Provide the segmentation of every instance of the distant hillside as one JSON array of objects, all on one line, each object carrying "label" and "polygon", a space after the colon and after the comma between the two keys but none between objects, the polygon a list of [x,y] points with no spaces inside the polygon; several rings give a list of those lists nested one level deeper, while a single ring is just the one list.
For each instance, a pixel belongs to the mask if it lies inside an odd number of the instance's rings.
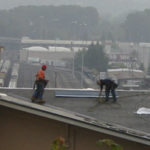
[{"label": "distant hillside", "polygon": [[77,40],[87,40],[92,38],[96,38],[96,36],[99,36],[99,25],[100,19],[98,11],[93,7],[88,7],[74,6],[70,5],[72,6],[20,6],[13,9],[7,11],[5,10],[1,10],[0,13],[0,35],[6,37],[19,37],[28,36],[32,38],[43,39],[62,39],[66,40],[70,39]]},{"label": "distant hillside", "polygon": [[58,0],[60,1],[52,0],[27,0],[23,1],[17,0],[9,1],[11,0],[1,0],[0,3],[0,9],[7,9],[18,6],[23,5],[70,5],[74,4],[84,6],[92,6],[96,7],[101,14],[108,14],[108,13],[113,15],[114,16],[118,15],[119,14],[127,13],[136,10],[142,10],[146,8],[150,8],[150,0]]}]

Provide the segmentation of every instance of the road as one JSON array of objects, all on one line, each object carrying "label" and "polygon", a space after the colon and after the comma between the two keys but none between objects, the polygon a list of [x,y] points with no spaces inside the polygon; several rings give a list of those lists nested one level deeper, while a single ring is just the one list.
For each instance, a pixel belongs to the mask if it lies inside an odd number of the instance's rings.
[{"label": "road", "polygon": [[[72,71],[67,70],[69,69],[56,68],[49,66],[48,65],[46,72],[46,79],[50,80],[49,81],[47,88],[74,88],[76,89],[81,88],[81,79],[76,77],[76,76],[73,79]],[[40,69],[41,66],[37,65],[34,65],[22,63],[20,65],[18,81],[17,86],[18,87],[30,88],[33,87],[34,79],[35,81],[35,76],[36,72]],[[91,80],[91,84],[90,84],[85,83],[83,88],[95,88],[93,83]],[[76,74],[78,74],[78,77],[81,75],[77,72]],[[85,81],[88,79],[84,78],[86,79]]]},{"label": "road", "polygon": [[[76,72],[75,70],[75,76],[73,76],[72,72],[73,71],[67,68],[56,67],[48,66],[46,72],[46,77],[49,81],[47,88],[76,88],[74,89],[85,88],[97,88],[97,87],[94,81],[91,80],[84,75],[83,86],[84,87],[81,87],[81,72]],[[9,74],[5,82],[6,83],[5,86],[7,87],[9,83],[10,79],[11,68],[15,62],[20,64],[19,73],[18,79],[17,86],[18,87],[30,88],[33,87],[36,72],[40,69],[41,65],[36,65],[24,63],[20,63],[19,60],[19,50],[5,50],[2,57],[5,61],[6,59],[11,61],[11,66],[9,72]]]}]

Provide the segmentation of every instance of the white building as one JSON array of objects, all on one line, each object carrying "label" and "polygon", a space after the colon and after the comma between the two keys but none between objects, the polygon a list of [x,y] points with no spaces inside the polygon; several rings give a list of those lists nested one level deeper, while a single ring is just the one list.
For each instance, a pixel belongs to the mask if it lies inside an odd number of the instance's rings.
[{"label": "white building", "polygon": [[148,68],[150,63],[150,43],[139,43],[138,54],[139,52],[139,57],[144,66],[145,70],[147,71]]},{"label": "white building", "polygon": [[62,47],[48,47],[48,49],[43,47],[27,47],[29,48],[24,48],[21,50],[20,51],[20,61],[27,62],[32,62],[33,59],[34,63],[36,60],[37,64],[39,62],[43,63],[41,62],[48,62],[48,64],[58,64],[58,61],[60,65],[62,61],[62,63],[64,67],[64,62],[69,59],[73,59],[73,54],[75,53],[68,48]]}]

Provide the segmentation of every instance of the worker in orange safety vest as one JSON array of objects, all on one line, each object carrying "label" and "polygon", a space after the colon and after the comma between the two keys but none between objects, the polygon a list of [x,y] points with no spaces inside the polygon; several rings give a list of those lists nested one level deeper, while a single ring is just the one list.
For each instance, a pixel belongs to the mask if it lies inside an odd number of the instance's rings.
[{"label": "worker in orange safety vest", "polygon": [[[38,71],[36,75],[36,79],[34,83],[33,89],[35,89],[35,90],[31,99],[33,103],[34,102],[37,100],[40,100],[37,102],[41,103],[44,103],[45,101],[43,99],[44,88],[45,88],[48,82],[48,80],[45,80],[45,72],[47,68],[46,64],[45,66],[44,64],[39,71]],[[35,88],[36,86],[36,90]]]}]

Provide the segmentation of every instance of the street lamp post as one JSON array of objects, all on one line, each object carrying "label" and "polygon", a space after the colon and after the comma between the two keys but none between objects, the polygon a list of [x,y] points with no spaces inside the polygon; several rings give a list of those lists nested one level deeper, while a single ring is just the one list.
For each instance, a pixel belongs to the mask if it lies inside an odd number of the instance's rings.
[{"label": "street lamp post", "polygon": [[56,47],[57,43],[56,42],[56,38],[55,40],[55,54],[54,67],[55,72],[54,70],[55,73],[54,75],[55,77],[55,81],[54,79],[55,83],[55,88],[57,88],[57,78],[56,65]]},{"label": "street lamp post", "polygon": [[81,73],[81,88],[83,88],[83,75],[84,63],[84,55],[82,51],[82,61],[81,70],[82,68]]},{"label": "street lamp post", "polygon": [[[81,88],[83,88],[83,83],[84,69],[84,56],[85,48],[84,46],[82,50],[81,61]],[[84,42],[84,41],[83,40],[83,42]]]},{"label": "street lamp post", "polygon": [[75,62],[74,53],[74,49],[73,51],[73,63],[72,74],[73,80],[75,77]]},{"label": "street lamp post", "polygon": [[41,33],[40,37],[41,39],[45,39],[45,17],[44,16],[40,16],[40,25],[41,31],[40,35]]},{"label": "street lamp post", "polygon": [[57,88],[57,74],[56,69],[54,73],[55,73],[55,88]]},{"label": "street lamp post", "polygon": [[130,57],[131,65],[131,86],[132,84],[131,90],[133,87],[134,75],[134,70],[133,72],[134,66],[133,62],[134,64],[134,60],[133,56]]}]

